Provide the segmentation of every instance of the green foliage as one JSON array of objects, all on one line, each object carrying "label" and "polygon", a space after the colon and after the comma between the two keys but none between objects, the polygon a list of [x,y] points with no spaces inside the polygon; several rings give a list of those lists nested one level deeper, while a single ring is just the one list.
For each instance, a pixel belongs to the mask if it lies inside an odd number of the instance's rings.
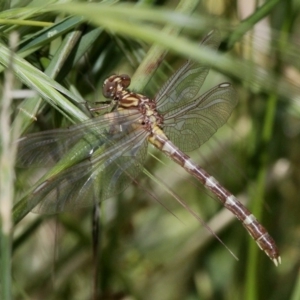
[{"label": "green foliage", "polygon": [[[131,89],[153,96],[177,67],[188,57],[213,66],[202,91],[223,81],[231,81],[239,95],[239,103],[227,126],[217,132],[216,136],[191,156],[249,207],[278,243],[283,262],[277,269],[246,233],[241,224],[197,183],[160,153],[151,149],[145,167],[149,173],[145,172],[124,192],[100,204],[100,224],[98,258],[93,259],[91,208],[53,216],[30,214],[24,197],[43,173],[40,169],[16,169],[15,184],[15,205],[13,211],[14,233],[10,252],[10,240],[2,239],[1,256],[11,253],[12,265],[1,263],[1,277],[11,277],[11,289],[9,281],[2,281],[2,290],[10,290],[14,299],[89,299],[122,299],[292,299],[299,299],[299,224],[300,201],[299,195],[300,111],[299,43],[297,39],[299,24],[299,5],[294,1],[269,1],[244,17],[241,1],[182,1],[175,10],[176,1],[134,1],[104,1],[91,3],[86,1],[11,1],[10,7],[1,2],[0,25],[1,29],[0,54],[1,91],[5,82],[4,71],[10,68],[10,59],[13,57],[14,90],[35,91],[36,95],[14,100],[11,105],[11,133],[20,127],[20,134],[65,127],[92,117],[85,103],[106,102],[101,91],[104,78],[115,73],[132,75]],[[224,38],[219,53],[199,49],[198,41],[213,28],[219,28]],[[175,197],[185,201],[240,260],[235,260],[228,250],[203,226],[176,202]],[[19,44],[13,56],[9,49],[9,37],[14,30],[19,33]],[[1,181],[6,177],[1,167]],[[9,299],[9,295],[2,293],[3,299]],[[264,17],[263,24],[257,24]]]}]

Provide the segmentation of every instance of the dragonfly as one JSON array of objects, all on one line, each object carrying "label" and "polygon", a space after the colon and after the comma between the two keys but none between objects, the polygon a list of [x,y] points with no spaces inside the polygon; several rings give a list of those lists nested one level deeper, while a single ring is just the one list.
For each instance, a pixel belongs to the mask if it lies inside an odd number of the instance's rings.
[{"label": "dragonfly", "polygon": [[[201,95],[200,90],[209,71],[209,66],[189,60],[176,71],[162,87],[154,99],[132,91],[129,88],[131,80],[128,75],[112,75],[105,80],[103,86],[103,96],[109,100],[109,109],[101,115],[65,129],[51,130],[27,135],[18,141],[18,165],[25,167],[43,167],[56,165],[55,171],[46,177],[42,177],[29,194],[27,202],[30,208],[35,207],[34,211],[40,213],[56,213],[93,204],[95,194],[101,202],[123,191],[136,179],[143,169],[147,153],[148,144],[152,144],[199,181],[218,198],[223,205],[239,220],[258,245],[277,266],[282,262],[274,240],[267,231],[244,205],[215,179],[189,157],[186,153],[198,148],[210,138],[228,119],[237,103],[237,95],[230,82],[221,83]],[[216,29],[205,36],[201,43],[202,46],[217,52],[221,39],[221,34]]]}]

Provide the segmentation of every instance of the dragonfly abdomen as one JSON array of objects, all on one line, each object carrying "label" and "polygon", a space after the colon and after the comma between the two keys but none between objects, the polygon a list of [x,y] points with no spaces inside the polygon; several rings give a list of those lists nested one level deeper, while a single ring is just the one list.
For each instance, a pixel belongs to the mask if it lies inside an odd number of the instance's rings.
[{"label": "dragonfly abdomen", "polygon": [[277,267],[281,260],[277,247],[273,239],[262,225],[257,220],[251,212],[240,202],[229,191],[219,184],[217,180],[198,165],[192,161],[190,157],[181,151],[168,139],[161,129],[157,127],[153,131],[153,135],[149,137],[149,141],[173,160],[185,169],[189,173],[201,182],[209,190],[215,194],[225,207],[235,215],[238,220],[240,220],[250,235],[256,242],[260,248],[262,250],[267,254]]}]

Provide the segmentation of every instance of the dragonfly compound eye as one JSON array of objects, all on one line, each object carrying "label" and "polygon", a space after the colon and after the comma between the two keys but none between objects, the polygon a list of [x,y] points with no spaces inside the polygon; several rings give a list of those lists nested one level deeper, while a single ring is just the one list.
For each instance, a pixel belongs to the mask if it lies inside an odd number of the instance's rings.
[{"label": "dragonfly compound eye", "polygon": [[121,76],[120,74],[121,84],[123,87],[123,88],[127,88],[130,84],[131,82],[131,78],[126,74],[122,74]]},{"label": "dragonfly compound eye", "polygon": [[123,87],[119,85],[121,80],[120,76],[116,75],[111,75],[113,76],[110,76],[104,81],[102,91],[103,95],[105,98],[114,99],[118,90],[123,89]]},{"label": "dragonfly compound eye", "polygon": [[109,98],[114,98],[115,94],[117,89],[116,88],[117,84],[114,82],[107,82],[103,87],[103,93],[104,97]]}]

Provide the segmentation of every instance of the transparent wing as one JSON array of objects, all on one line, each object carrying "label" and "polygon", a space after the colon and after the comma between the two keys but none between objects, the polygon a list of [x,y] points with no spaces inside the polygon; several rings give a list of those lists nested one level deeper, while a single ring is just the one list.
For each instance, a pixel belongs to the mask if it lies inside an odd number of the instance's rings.
[{"label": "transparent wing", "polygon": [[164,124],[163,129],[165,133],[172,142],[183,151],[186,152],[194,150],[201,146],[204,143],[226,122],[237,103],[237,95],[230,83],[223,83],[208,91],[190,103],[186,104],[183,101],[183,105],[169,112],[164,115]]},{"label": "transparent wing", "polygon": [[18,167],[30,167],[28,166],[42,167],[53,166],[73,148],[80,141],[77,151],[74,155],[77,155],[78,160],[90,157],[97,147],[100,147],[102,143],[105,143],[110,136],[111,140],[119,138],[132,130],[132,126],[141,115],[135,110],[128,110],[126,111],[117,111],[110,113],[88,120],[65,129],[51,130],[32,134],[22,137],[17,141],[18,145],[17,164]]},{"label": "transparent wing", "polygon": [[104,200],[114,195],[123,191],[138,175],[142,170],[147,151],[147,142],[146,138],[148,134],[146,131],[139,129],[125,136],[124,134],[116,143],[109,140],[93,154],[91,158],[85,160],[63,171],[41,183],[31,194],[28,199],[29,208],[37,206],[34,211],[40,213],[55,213],[70,210],[74,210],[86,206],[92,205],[96,195],[100,201]]},{"label": "transparent wing", "polygon": [[[177,70],[163,86],[156,96],[157,108],[159,112],[163,114],[171,109],[174,109],[192,101],[197,97],[209,70],[209,67],[190,60],[189,60],[178,70]],[[220,33],[216,30],[209,33],[201,42],[201,46],[210,47],[214,52],[218,48],[221,41],[221,37]]]},{"label": "transparent wing", "polygon": [[22,166],[42,166],[55,164],[55,171],[52,176],[39,184],[28,197],[28,206],[32,208],[38,205],[34,211],[42,213],[54,213],[65,210],[70,210],[93,204],[95,194],[101,200],[107,199],[113,195],[122,191],[136,178],[143,166],[147,150],[147,137],[149,133],[142,128],[139,121],[141,114],[136,110],[126,109],[116,111],[71,127],[67,129],[47,131],[42,133],[29,135],[19,140],[18,164]]}]

